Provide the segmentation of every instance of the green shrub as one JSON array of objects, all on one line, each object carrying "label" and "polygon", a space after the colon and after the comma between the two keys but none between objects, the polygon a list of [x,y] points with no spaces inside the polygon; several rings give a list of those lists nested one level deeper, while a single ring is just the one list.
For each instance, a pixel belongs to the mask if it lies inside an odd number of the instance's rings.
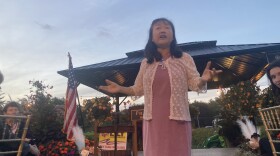
[{"label": "green shrub", "polygon": [[208,138],[211,136],[212,136],[218,133],[218,129],[214,128],[196,128],[198,129],[193,129],[192,132],[192,149],[199,149],[203,148],[203,142]]},{"label": "green shrub", "polygon": [[93,140],[94,136],[94,131],[90,131],[92,132],[88,132],[84,133],[85,138],[89,140]]}]

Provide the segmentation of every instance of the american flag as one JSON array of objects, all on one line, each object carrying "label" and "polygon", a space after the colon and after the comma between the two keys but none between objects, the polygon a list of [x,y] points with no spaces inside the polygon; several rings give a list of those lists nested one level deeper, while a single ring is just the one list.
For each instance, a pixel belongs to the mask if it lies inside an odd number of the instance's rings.
[{"label": "american flag", "polygon": [[75,80],[73,72],[73,67],[71,57],[69,53],[68,52],[69,62],[68,79],[68,83],[66,95],[65,108],[64,121],[63,132],[67,134],[67,139],[72,140],[73,138],[73,133],[72,128],[76,126],[78,121],[77,120],[76,109],[76,105],[77,87],[77,83]]}]

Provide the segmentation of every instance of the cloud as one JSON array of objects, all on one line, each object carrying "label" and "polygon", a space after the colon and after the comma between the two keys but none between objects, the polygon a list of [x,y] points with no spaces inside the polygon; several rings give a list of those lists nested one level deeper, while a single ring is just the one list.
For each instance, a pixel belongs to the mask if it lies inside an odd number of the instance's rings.
[{"label": "cloud", "polygon": [[49,24],[43,24],[36,21],[34,22],[41,27],[43,29],[47,30],[51,30],[55,27]]},{"label": "cloud", "polygon": [[108,38],[112,37],[112,36],[109,30],[103,27],[101,28],[100,28],[98,33],[97,36],[100,37]]},{"label": "cloud", "polygon": [[[46,81],[46,84],[55,86],[52,92],[54,96],[65,96],[67,80],[68,79],[56,73],[60,70],[66,69],[68,64],[67,51],[71,52],[73,63],[75,67],[106,61],[112,60],[124,57],[126,52],[143,49],[146,43],[148,36],[148,29],[153,19],[157,17],[166,17],[172,20],[175,24],[177,35],[177,40],[183,43],[190,41],[195,41],[213,39],[217,39],[219,44],[249,43],[264,42],[279,42],[279,23],[276,18],[279,13],[278,5],[265,2],[253,8],[246,5],[239,5],[245,3],[241,0],[235,2],[230,5],[227,2],[221,3],[206,2],[202,7],[200,2],[190,2],[181,0],[175,3],[170,1],[158,6],[158,1],[151,2],[147,0],[136,2],[131,2],[120,0],[104,0],[100,1],[94,0],[82,0],[78,2],[74,0],[50,1],[38,1],[32,0],[27,2],[18,0],[14,1],[2,1],[0,7],[0,69],[6,78],[1,85],[3,91],[10,94],[13,98],[22,96],[30,91],[28,81],[33,79]],[[81,96],[101,95],[102,94],[86,86],[81,86],[78,89]],[[241,17],[237,15],[234,8],[240,7],[247,12]],[[205,96],[199,95],[199,99],[208,98]],[[262,6],[267,5],[268,10]],[[169,9],[172,6],[177,9]],[[233,9],[227,10],[229,6]],[[215,93],[211,96],[215,97]]]}]

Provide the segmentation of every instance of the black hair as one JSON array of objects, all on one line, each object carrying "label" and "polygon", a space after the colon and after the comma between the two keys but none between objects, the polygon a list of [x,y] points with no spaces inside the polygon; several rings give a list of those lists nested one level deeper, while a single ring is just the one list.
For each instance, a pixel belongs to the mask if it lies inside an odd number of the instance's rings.
[{"label": "black hair", "polygon": [[145,56],[147,59],[147,63],[149,63],[150,64],[154,62],[154,60],[159,61],[163,58],[162,57],[158,51],[157,52],[157,47],[155,43],[152,41],[153,35],[153,27],[156,23],[161,22],[167,23],[167,24],[171,26],[173,33],[173,40],[170,45],[170,53],[171,57],[179,58],[182,57],[182,52],[178,46],[177,47],[177,42],[175,34],[175,29],[173,23],[169,20],[165,18],[160,18],[153,20],[149,30],[149,38],[147,43],[145,47]]},{"label": "black hair", "polygon": [[17,107],[19,110],[20,112],[20,108],[19,103],[12,101],[10,102],[9,102],[4,106],[3,111],[4,112],[6,113],[9,107]]}]

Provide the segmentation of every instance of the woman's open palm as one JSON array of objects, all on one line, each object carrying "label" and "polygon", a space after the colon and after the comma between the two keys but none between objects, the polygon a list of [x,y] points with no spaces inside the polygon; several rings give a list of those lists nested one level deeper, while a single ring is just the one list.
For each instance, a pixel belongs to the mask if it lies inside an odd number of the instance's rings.
[{"label": "woman's open palm", "polygon": [[211,71],[211,68],[210,70],[211,64],[210,60],[209,63],[208,61],[205,69],[201,77],[203,80],[207,82],[208,81],[210,81],[216,76],[223,71],[221,70],[217,70],[214,68],[213,67]]},{"label": "woman's open palm", "polygon": [[107,85],[108,86],[99,86],[99,89],[103,90],[110,93],[119,93],[120,92],[120,88],[121,88],[118,84],[114,82],[109,80],[105,80],[105,81]]}]

